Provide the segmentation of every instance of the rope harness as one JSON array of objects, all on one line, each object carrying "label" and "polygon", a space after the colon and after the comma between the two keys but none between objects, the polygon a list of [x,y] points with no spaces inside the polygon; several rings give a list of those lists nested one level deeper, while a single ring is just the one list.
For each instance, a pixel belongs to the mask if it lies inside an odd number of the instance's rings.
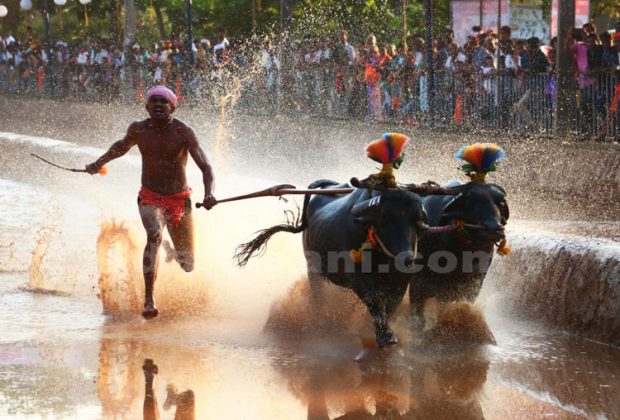
[{"label": "rope harness", "polygon": [[365,242],[364,241],[359,249],[350,249],[350,255],[351,259],[357,264],[362,262],[363,251],[372,250],[377,248],[387,256],[391,258],[396,258],[385,246],[383,242],[378,235],[375,230],[374,226],[370,226],[367,231],[367,236]]},{"label": "rope harness", "polygon": [[[446,227],[439,227],[439,229],[443,229],[448,228],[448,230],[444,230],[441,232],[428,232],[431,233],[438,233],[449,232],[451,229],[462,235],[466,237],[470,237],[470,233],[466,229],[474,229],[483,230],[488,229],[481,225],[464,223],[462,220],[457,218],[455,219],[453,224]],[[497,252],[500,256],[504,256],[510,254],[513,250],[507,246],[507,240],[505,237],[494,244],[497,246]],[[432,226],[429,230],[434,228]]]},{"label": "rope harness", "polygon": [[[388,257],[395,259],[397,257],[388,250],[376,231],[375,226],[368,227],[366,240],[362,244],[360,248],[350,250],[350,257],[355,264],[361,264],[364,251],[377,249]],[[470,235],[467,229],[482,230],[488,229],[482,225],[465,223],[460,219],[456,218],[451,225],[428,227],[425,231],[426,234],[439,234],[453,232],[460,234],[468,240]],[[494,244],[498,247],[496,251],[500,256],[505,256],[511,253],[512,249],[507,246],[507,240],[504,238]],[[417,256],[417,241],[416,242],[413,256]]]},{"label": "rope harness", "polygon": [[[367,231],[367,236],[365,241],[360,248],[356,249],[350,249],[350,255],[351,259],[357,264],[362,263],[363,252],[366,251],[375,249],[381,252],[388,257],[393,259],[397,258],[386,246],[376,231],[374,226],[370,226]],[[413,254],[414,258],[417,254],[417,239],[416,239]]]},{"label": "rope harness", "polygon": [[[365,241],[359,249],[354,249],[350,250],[350,256],[353,261],[358,264],[362,262],[363,251],[371,250],[375,249],[381,252],[388,257],[393,259],[397,258],[385,245],[381,239],[373,226],[370,226],[367,231],[367,236]],[[417,240],[416,242],[416,247],[414,252],[414,256],[417,252]]]}]

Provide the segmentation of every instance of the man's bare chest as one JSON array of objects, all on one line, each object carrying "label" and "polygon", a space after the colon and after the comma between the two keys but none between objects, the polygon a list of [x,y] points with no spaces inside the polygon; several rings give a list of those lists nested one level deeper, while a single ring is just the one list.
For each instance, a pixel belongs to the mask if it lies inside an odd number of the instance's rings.
[{"label": "man's bare chest", "polygon": [[187,154],[187,148],[186,143],[181,136],[176,130],[171,129],[164,132],[152,132],[154,131],[138,133],[137,144],[142,155],[155,158],[164,159],[177,158]]}]

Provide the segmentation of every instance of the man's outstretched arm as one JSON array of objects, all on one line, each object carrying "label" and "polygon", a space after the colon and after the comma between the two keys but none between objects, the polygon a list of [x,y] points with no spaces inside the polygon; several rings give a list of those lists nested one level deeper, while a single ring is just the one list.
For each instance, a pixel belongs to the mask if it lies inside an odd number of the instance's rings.
[{"label": "man's outstretched arm", "polygon": [[203,174],[203,180],[205,192],[203,202],[203,204],[207,210],[211,209],[216,203],[216,199],[212,196],[213,178],[213,173],[212,168],[208,161],[206,155],[200,146],[193,130],[188,129],[187,137],[188,145],[188,150],[193,159]]},{"label": "man's outstretched arm", "polygon": [[85,166],[86,171],[91,174],[97,174],[100,168],[110,161],[122,156],[128,152],[136,143],[136,139],[135,132],[137,123],[131,123],[124,138],[112,144],[106,152],[94,162]]}]

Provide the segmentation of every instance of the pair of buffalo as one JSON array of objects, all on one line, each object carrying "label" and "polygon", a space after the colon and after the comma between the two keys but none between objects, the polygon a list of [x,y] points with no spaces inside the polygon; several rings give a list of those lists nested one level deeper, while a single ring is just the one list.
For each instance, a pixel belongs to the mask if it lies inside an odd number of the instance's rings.
[{"label": "pair of buffalo", "polygon": [[[241,246],[236,256],[240,265],[245,264],[251,255],[264,246],[272,234],[282,231],[296,233],[303,232],[303,245],[308,266],[308,274],[313,298],[320,297],[321,283],[326,279],[340,286],[352,289],[365,305],[373,318],[378,348],[398,343],[388,321],[404,297],[408,287],[412,308],[423,326],[423,306],[427,299],[433,297],[443,301],[459,299],[475,300],[479,293],[496,244],[505,239],[504,227],[509,216],[505,190],[496,185],[479,182],[461,184],[455,181],[441,188],[445,195],[434,195],[423,197],[407,189],[397,188],[376,189],[358,188],[347,194],[305,196],[300,222],[275,226],[265,230],[254,240]],[[308,187],[314,189],[337,189],[349,186],[328,180],[318,180]]]}]

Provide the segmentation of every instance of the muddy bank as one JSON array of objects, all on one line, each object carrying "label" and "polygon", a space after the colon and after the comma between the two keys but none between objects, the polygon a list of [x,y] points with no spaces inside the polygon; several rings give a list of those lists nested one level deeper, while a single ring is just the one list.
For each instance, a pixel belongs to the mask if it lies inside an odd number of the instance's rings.
[{"label": "muddy bank", "polygon": [[489,276],[492,281],[488,286],[497,296],[505,310],[517,317],[538,321],[556,328],[609,344],[620,346],[620,262],[620,243],[608,239],[561,236],[536,233],[514,233],[509,236],[513,251],[507,258],[495,258]]},{"label": "muddy bank", "polygon": [[[371,125],[355,121],[342,121],[304,118],[251,116],[224,111],[218,112],[180,107],[176,115],[194,128],[201,142],[211,155],[220,157],[215,162],[216,175],[225,167],[242,174],[293,183],[303,186],[318,178],[329,178],[346,181],[353,176],[364,176],[375,170],[375,164],[364,157],[364,146],[385,131],[402,131],[412,136],[405,163],[398,173],[398,179],[404,182],[418,182],[430,179],[443,182],[453,179],[466,180],[453,156],[462,145],[482,141],[496,142],[506,149],[507,155],[498,172],[491,175],[488,179],[505,187],[508,192],[513,217],[518,219],[617,220],[620,204],[620,149],[617,145],[573,142],[475,133],[435,132],[392,125]],[[142,105],[124,105],[57,102],[1,96],[0,111],[3,115],[1,131],[58,138],[77,143],[106,148],[123,135],[129,122],[146,117]]]}]

